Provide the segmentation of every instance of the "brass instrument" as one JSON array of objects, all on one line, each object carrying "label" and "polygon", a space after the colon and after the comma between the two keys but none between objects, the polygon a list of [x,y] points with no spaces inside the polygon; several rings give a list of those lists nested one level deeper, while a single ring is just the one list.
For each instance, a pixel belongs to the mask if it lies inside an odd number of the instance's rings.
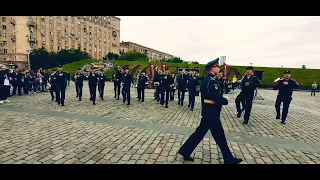
[{"label": "brass instrument", "polygon": [[123,72],[123,70],[121,66],[118,66],[117,69],[118,71]]},{"label": "brass instrument", "polygon": [[285,79],[283,78],[278,78],[274,80],[274,83],[278,83],[279,81]]}]

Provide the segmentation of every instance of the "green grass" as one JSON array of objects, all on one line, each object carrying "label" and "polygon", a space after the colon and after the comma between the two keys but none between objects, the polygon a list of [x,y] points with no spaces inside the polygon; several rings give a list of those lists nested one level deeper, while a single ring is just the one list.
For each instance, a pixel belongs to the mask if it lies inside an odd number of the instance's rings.
[{"label": "green grass", "polygon": [[[296,80],[302,88],[309,88],[314,81],[320,82],[320,69],[312,69],[290,68],[282,68],[260,67],[254,67],[254,70],[264,71],[263,75],[262,84],[269,87],[273,85],[273,81],[278,77],[283,77],[283,72],[286,70],[290,70],[292,73],[292,79]],[[131,69],[138,65],[142,65],[137,70],[141,70],[149,66],[149,62],[137,61],[121,61],[113,61],[116,66],[121,66],[129,65],[130,70]],[[200,64],[174,63],[165,63],[169,68],[170,72],[176,71],[176,67],[184,68],[187,67],[191,68],[195,67],[199,67],[201,72],[200,73],[201,75],[205,65]],[[76,68],[95,62],[101,62],[98,60],[84,60],[80,61],[64,65],[64,70],[73,73]],[[236,66],[230,65],[229,68],[236,68],[243,75],[245,72],[245,66]],[[110,78],[115,69],[106,72],[107,77]],[[153,64],[159,67],[161,66],[161,62],[153,62]],[[146,73],[149,73],[149,68],[148,68]]]}]

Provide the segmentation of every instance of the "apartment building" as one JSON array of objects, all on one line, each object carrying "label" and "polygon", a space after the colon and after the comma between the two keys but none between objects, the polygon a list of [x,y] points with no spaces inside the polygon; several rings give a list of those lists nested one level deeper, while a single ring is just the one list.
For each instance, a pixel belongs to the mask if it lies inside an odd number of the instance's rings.
[{"label": "apartment building", "polygon": [[174,56],[167,53],[162,52],[148,47],[131,42],[123,42],[123,40],[120,44],[120,54],[131,51],[145,53],[148,57],[150,62],[151,61],[159,61],[162,59],[172,59]]},{"label": "apartment building", "polygon": [[120,53],[120,19],[114,16],[0,16],[0,64],[6,64],[13,63],[18,65],[22,68],[26,68],[28,63],[28,55],[30,51],[43,47],[50,52],[57,52],[63,49],[77,49],[89,53],[93,59],[101,59],[110,52],[116,53]]}]

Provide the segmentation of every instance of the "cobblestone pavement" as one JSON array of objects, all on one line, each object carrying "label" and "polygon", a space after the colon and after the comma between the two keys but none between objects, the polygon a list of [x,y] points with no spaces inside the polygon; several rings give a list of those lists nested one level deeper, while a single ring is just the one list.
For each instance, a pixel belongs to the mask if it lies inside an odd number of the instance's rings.
[{"label": "cobblestone pavement", "polygon": [[[183,107],[179,106],[176,101],[170,101],[168,110],[162,107],[153,100],[153,90],[146,90],[146,102],[138,102],[135,97],[136,93],[132,87],[132,105],[128,106],[113,98],[112,84],[108,83],[105,90],[106,96],[104,101],[98,100],[96,105],[92,105],[89,100],[88,88],[85,84],[83,101],[76,101],[73,83],[67,90],[66,107],[61,107],[50,101],[50,93],[40,93],[11,98],[12,103],[0,105],[0,163],[136,163],[140,164],[147,163],[184,163],[180,157],[175,158],[176,152],[189,135],[198,125],[200,118],[200,106],[198,98],[194,112],[188,111],[187,104]],[[274,103],[277,91],[259,90],[260,95],[266,100],[254,100],[252,116],[248,125],[243,125],[236,117],[234,101],[223,108],[221,119],[229,141],[229,145],[235,155],[244,159],[246,163],[283,163],[287,164],[294,163],[320,163],[320,148],[319,112],[320,102],[318,96],[311,97],[309,92],[294,92],[292,104],[289,114],[287,125],[283,125],[275,119]],[[221,155],[214,140],[208,135],[195,150],[194,155],[196,159],[194,163],[223,163]],[[110,124],[108,119],[118,120],[122,125]],[[167,126],[167,130],[160,130],[155,127],[160,125]],[[228,95],[233,101],[238,93],[236,92]],[[312,147],[310,150],[296,145],[300,144]],[[102,121],[96,122],[90,120],[89,115],[93,117]],[[188,133],[182,133],[182,128],[188,129]],[[48,112],[35,113],[39,110],[48,110]],[[67,113],[68,117],[62,117],[62,113]],[[258,139],[254,142],[247,139],[249,138]],[[133,128],[132,123],[139,124]],[[249,137],[242,140],[238,137]],[[287,146],[280,146],[286,142]]]}]

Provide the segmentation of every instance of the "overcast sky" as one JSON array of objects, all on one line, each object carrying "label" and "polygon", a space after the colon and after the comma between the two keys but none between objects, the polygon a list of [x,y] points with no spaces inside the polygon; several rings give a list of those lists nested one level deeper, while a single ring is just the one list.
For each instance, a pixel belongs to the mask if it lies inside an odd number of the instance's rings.
[{"label": "overcast sky", "polygon": [[186,17],[172,16],[118,16],[121,20],[121,41],[131,41],[161,51],[180,57],[184,60],[189,61],[197,61],[203,64],[220,56],[226,56],[227,64],[234,65],[250,65],[251,62],[255,66],[290,67],[301,67],[304,63],[307,68],[320,68],[320,17],[281,17],[271,16],[273,17],[261,16],[254,17],[244,16],[229,16],[225,17],[221,16],[190,16]]}]

